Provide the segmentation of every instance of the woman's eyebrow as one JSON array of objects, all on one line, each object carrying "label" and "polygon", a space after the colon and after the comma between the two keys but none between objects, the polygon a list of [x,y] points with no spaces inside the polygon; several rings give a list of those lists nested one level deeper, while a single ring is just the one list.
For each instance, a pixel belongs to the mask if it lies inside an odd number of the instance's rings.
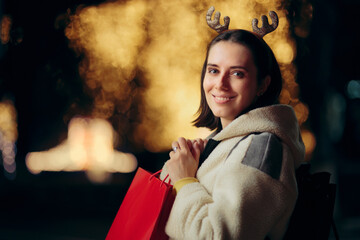
[{"label": "woman's eyebrow", "polygon": [[[231,66],[230,69],[243,69],[248,72],[248,69],[246,67],[242,66],[238,65],[240,66]],[[217,64],[209,63],[207,64],[208,68],[209,66],[212,67],[219,67]]]},{"label": "woman's eyebrow", "polygon": [[246,71],[248,71],[248,69],[246,67],[242,66],[231,66],[230,69],[240,69],[238,68],[243,69]]}]

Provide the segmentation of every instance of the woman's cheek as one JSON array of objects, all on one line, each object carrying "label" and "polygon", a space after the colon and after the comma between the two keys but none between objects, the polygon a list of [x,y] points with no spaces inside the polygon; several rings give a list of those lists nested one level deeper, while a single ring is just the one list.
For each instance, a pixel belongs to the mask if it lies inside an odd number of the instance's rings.
[{"label": "woman's cheek", "polygon": [[205,76],[203,84],[203,89],[205,92],[205,93],[209,91],[211,88],[211,80]]}]

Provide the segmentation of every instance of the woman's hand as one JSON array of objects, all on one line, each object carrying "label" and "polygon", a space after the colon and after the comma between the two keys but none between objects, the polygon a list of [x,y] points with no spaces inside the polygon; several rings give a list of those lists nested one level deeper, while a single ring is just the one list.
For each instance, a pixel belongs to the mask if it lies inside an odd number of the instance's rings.
[{"label": "woman's hand", "polygon": [[202,153],[205,148],[206,145],[208,141],[208,139],[204,139],[198,138],[194,140],[191,140],[192,145],[196,143],[197,142],[200,146],[200,153]]},{"label": "woman's hand", "polygon": [[198,168],[199,162],[200,153],[204,150],[207,140],[198,139],[194,140],[187,140],[183,138],[179,138],[177,142],[173,142],[172,145],[173,149],[175,148],[176,150],[170,152],[170,160],[166,163],[166,167],[169,173],[172,182],[175,182],[183,178],[188,177],[195,177]]}]

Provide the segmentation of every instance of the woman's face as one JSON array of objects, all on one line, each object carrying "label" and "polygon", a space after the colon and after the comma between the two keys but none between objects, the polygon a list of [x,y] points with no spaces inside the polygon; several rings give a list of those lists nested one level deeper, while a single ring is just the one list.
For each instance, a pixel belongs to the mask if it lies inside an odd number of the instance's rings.
[{"label": "woman's face", "polygon": [[257,69],[254,63],[251,51],[243,45],[228,41],[221,41],[210,47],[208,58],[203,84],[203,89],[205,93],[207,103],[215,116],[220,118],[223,129],[243,111],[253,103],[257,95],[258,90],[257,77]]}]

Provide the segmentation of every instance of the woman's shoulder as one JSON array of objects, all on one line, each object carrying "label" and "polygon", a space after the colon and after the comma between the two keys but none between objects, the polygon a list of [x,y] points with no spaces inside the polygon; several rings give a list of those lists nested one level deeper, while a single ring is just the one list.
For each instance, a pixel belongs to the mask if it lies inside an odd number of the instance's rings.
[{"label": "woman's shoulder", "polygon": [[253,133],[246,136],[240,140],[238,144],[235,145],[233,151],[236,155],[236,149],[244,139],[249,138],[249,144],[242,160],[241,163],[247,166],[255,168],[269,175],[275,179],[279,179],[282,163],[282,155],[283,153],[282,144],[279,138],[275,134],[267,132],[260,133]]}]

